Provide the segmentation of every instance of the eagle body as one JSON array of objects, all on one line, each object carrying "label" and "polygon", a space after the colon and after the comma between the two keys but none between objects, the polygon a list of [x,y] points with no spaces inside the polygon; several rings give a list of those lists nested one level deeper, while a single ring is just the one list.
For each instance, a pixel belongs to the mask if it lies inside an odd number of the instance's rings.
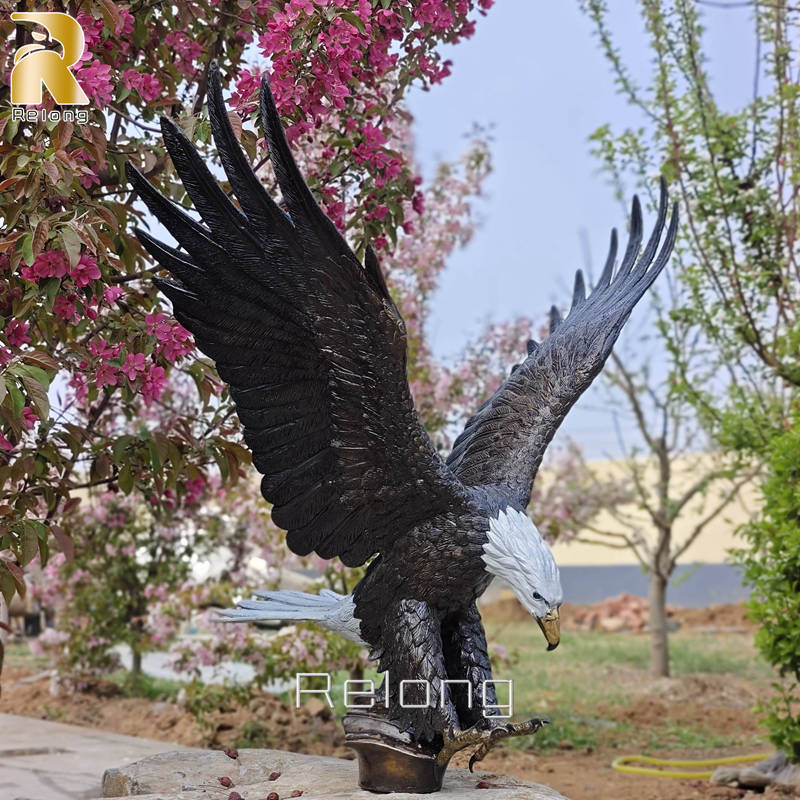
[{"label": "eagle body", "polygon": [[[317,595],[286,591],[257,593],[226,614],[230,620],[307,619],[367,646],[381,671],[390,671],[389,716],[417,742],[447,744],[453,733],[492,720],[495,690],[482,688],[493,676],[477,602],[495,576],[505,581],[545,634],[550,650],[558,644],[558,610],[563,598],[558,570],[549,547],[525,512],[544,452],[567,412],[599,373],[631,311],[667,263],[677,232],[677,208],[664,234],[668,202],[663,179],[656,225],[644,244],[640,203],[634,198],[627,246],[618,264],[616,232],[602,273],[589,296],[579,270],[568,315],[551,308],[550,334],[542,343],[528,342],[525,358],[470,419],[445,461],[436,450],[415,411],[408,382],[406,329],[371,247],[361,263],[310,193],[292,157],[266,79],[261,90],[261,115],[271,159],[284,201],[280,207],[262,186],[237,141],[227,116],[217,67],[209,73],[208,107],[213,137],[235,202],[220,185],[177,124],[162,117],[163,138],[177,171],[199,215],[200,222],[157,191],[130,163],[127,167],[132,186],[180,246],[172,248],[139,229],[139,240],[170,277],[154,281],[171,302],[175,316],[228,384],[274,523],[287,531],[287,544],[294,553],[339,559],[347,566],[369,565],[351,596],[323,590]],[[423,681],[431,688],[428,702],[402,705],[397,688],[400,681]],[[446,682],[465,681],[469,692]]]}]

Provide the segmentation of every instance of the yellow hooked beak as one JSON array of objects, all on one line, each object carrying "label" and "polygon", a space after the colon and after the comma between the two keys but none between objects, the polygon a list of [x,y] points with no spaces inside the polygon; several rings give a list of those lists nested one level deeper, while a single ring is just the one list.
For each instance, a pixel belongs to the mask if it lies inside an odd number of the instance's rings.
[{"label": "yellow hooked beak", "polygon": [[544,634],[548,644],[548,651],[555,649],[558,645],[560,641],[560,623],[559,610],[556,608],[550,610],[547,614],[542,617],[536,617],[536,621]]}]

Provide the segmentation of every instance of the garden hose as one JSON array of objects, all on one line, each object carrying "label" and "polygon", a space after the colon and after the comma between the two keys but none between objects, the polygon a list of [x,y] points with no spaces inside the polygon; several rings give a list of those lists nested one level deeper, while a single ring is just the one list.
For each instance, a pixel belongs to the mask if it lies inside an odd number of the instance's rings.
[{"label": "garden hose", "polygon": [[612,762],[611,768],[620,772],[653,776],[686,779],[706,779],[711,777],[713,771],[684,772],[686,771],[669,771],[644,767],[629,766],[629,762],[637,762],[659,766],[678,767],[699,767],[759,761],[769,758],[772,754],[752,754],[743,756],[701,760],[673,760],[652,758],[640,755],[630,755],[620,756]]}]

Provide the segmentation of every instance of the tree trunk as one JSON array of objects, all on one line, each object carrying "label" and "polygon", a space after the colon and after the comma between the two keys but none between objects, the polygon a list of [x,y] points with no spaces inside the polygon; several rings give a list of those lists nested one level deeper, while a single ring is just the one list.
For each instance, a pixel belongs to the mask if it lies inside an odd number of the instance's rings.
[{"label": "tree trunk", "polygon": [[0,677],[2,675],[5,653],[5,649],[9,636],[9,624],[10,620],[8,607],[2,594],[0,594]]},{"label": "tree trunk", "polygon": [[142,673],[142,653],[137,649],[132,649],[132,659],[131,674],[136,678],[140,677]]},{"label": "tree trunk", "polygon": [[667,578],[654,568],[649,571],[649,624],[651,640],[651,671],[654,675],[668,677],[670,673],[669,668],[669,656],[666,617],[666,598]]}]

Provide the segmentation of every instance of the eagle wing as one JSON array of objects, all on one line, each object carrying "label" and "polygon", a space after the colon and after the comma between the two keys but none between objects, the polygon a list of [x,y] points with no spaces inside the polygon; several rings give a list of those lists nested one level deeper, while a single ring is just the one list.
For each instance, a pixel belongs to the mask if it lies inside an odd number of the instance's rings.
[{"label": "eagle wing", "polygon": [[633,308],[667,263],[676,238],[678,220],[677,203],[673,208],[672,216],[663,244],[659,250],[667,213],[668,199],[665,181],[661,179],[657,224],[644,249],[640,252],[642,240],[642,215],[638,197],[633,200],[629,240],[620,267],[614,272],[617,249],[617,231],[612,231],[609,254],[599,281],[587,298],[581,270],[576,275],[572,305],[564,320],[554,306],[550,314],[550,334],[542,343],[528,342],[528,356],[469,421],[455,443],[447,463],[465,486],[494,485],[521,509],[529,503],[533,481],[547,446],[569,410],[601,370]]},{"label": "eagle wing", "polygon": [[271,158],[288,214],[276,205],[253,172],[234,135],[224,106],[218,69],[210,72],[208,103],[212,131],[223,166],[241,209],[232,203],[181,130],[170,119],[162,118],[163,137],[176,169],[203,223],[197,222],[161,194],[129,163],[128,177],[149,208],[181,246],[175,250],[137,229],[142,246],[175,278],[155,282],[173,304],[174,316],[194,335],[198,348],[215,361],[220,377],[228,383],[256,468],[263,474],[262,493],[273,505],[272,520],[288,532],[287,545],[300,556],[315,551],[323,558],[338,557],[352,567],[387,548],[421,521],[458,505],[465,490],[442,461],[415,412],[407,380],[405,324],[391,298],[374,253],[369,248],[363,266],[314,199],[291,155],[267,81],[261,89],[261,114]]}]

